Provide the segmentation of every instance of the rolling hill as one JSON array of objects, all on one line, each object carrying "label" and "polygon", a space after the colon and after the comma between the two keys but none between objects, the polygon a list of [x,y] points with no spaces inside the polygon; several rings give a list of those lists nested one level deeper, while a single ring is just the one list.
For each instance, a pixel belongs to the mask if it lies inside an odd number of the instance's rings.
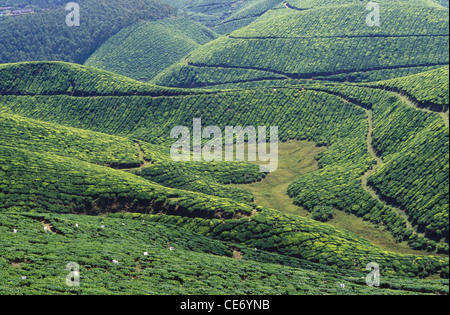
[{"label": "rolling hill", "polygon": [[[449,145],[448,0],[380,1],[380,26],[368,25],[366,2],[351,0],[183,0],[81,1],[81,27],[65,26],[65,3],[57,0],[0,0],[0,5],[34,8],[34,14],[0,17],[0,295],[265,295],[449,295]],[[212,142],[211,128],[203,129],[200,143],[195,137],[196,118],[204,127],[214,126],[214,138],[229,126],[278,128],[277,136],[270,134],[270,156],[279,168],[274,172],[266,172],[259,161],[237,157],[232,161],[224,160],[223,150],[212,162],[205,158],[177,161],[172,158],[175,127],[189,130],[189,145],[195,148]],[[373,276],[374,265],[381,272]],[[369,282],[378,278],[379,286]]]},{"label": "rolling hill", "polygon": [[[414,3],[396,2],[395,6],[387,2],[379,2],[384,22],[378,27],[370,27],[366,25],[367,9],[358,1],[345,1],[350,4],[322,6],[301,10],[283,8],[246,26],[219,38],[195,50],[187,56],[188,64],[177,63],[159,74],[152,82],[159,85],[183,87],[209,86],[229,83],[270,80],[280,87],[286,79],[292,84],[296,80],[309,79],[340,81],[377,81],[433,69],[436,65],[448,65],[448,10],[438,5],[427,5],[420,1]],[[218,77],[215,73],[224,70],[230,75]]]},{"label": "rolling hill", "polygon": [[[71,215],[5,214],[0,217],[0,229],[2,252],[0,259],[2,281],[0,285],[1,295],[28,294],[85,294],[89,295],[122,294],[195,294],[278,294],[386,294],[390,295],[448,293],[448,280],[400,280],[393,278],[386,280],[384,289],[364,286],[356,273],[349,273],[306,261],[262,251],[257,254],[244,246],[214,240],[175,226],[151,221],[144,217],[87,217]],[[70,271],[65,269],[68,261],[78,261],[81,285],[69,287],[65,283]],[[242,259],[233,258],[233,253],[240,251]],[[50,226],[48,232],[43,231],[43,225]],[[343,282],[346,288],[340,287]]]},{"label": "rolling hill", "polygon": [[[405,185],[419,173],[426,182],[438,174],[424,175],[416,162],[410,161],[392,163],[405,157],[402,151],[417,147],[417,141],[434,138],[436,132],[441,138],[434,141],[434,148],[445,152],[446,128],[439,114],[425,112],[411,108],[400,98],[396,99],[387,91],[362,87],[333,86],[327,85],[296,87],[281,89],[265,89],[226,91],[167,89],[167,95],[164,89],[115,75],[117,86],[108,85],[114,92],[103,96],[101,90],[104,72],[93,68],[55,62],[57,63],[28,63],[5,66],[0,73],[5,78],[16,72],[18,67],[23,71],[25,80],[17,80],[13,86],[21,87],[1,91],[0,108],[2,112],[64,125],[144,141],[142,146],[145,154],[145,143],[166,143],[172,126],[192,124],[192,119],[201,112],[205,123],[224,127],[231,122],[238,124],[243,121],[251,125],[267,125],[271,122],[277,122],[283,127],[280,131],[280,140],[312,140],[321,145],[326,145],[328,149],[318,156],[320,171],[306,174],[293,183],[289,191],[295,202],[309,209],[319,204],[328,205],[350,212],[387,227],[399,241],[410,239],[413,247],[435,251],[448,251],[448,245],[435,242],[449,234],[445,220],[430,219],[427,210],[430,204],[423,204],[414,210],[378,187],[377,183],[370,181],[389,202],[374,198],[361,184],[361,175],[378,162],[371,154],[368,146],[374,145],[386,160],[373,176],[411,166],[417,173],[409,171]],[[67,94],[67,89],[61,76],[53,76],[54,80],[63,81],[56,83],[46,80],[40,85],[36,84],[36,78],[48,78],[47,72],[58,73],[63,69],[69,69],[69,73],[86,72],[90,73],[89,79],[71,83],[74,91],[83,90],[90,91],[89,96]],[[170,177],[179,174],[174,167],[161,160],[162,169],[157,171],[158,164],[142,173],[147,178],[175,188],[186,188],[170,184]],[[427,196],[446,196],[442,187],[446,187],[445,174],[449,156],[438,154],[441,159],[434,161],[433,169],[443,167],[439,174],[439,184],[432,191],[428,188],[416,196],[422,200]],[[448,200],[433,198],[429,201],[441,206],[434,209],[443,219],[448,213]],[[367,142],[367,125],[374,124],[373,144]],[[414,217],[413,226],[419,230],[412,230],[407,220],[408,216]],[[228,212],[232,215],[240,206],[231,204]],[[315,187],[314,191],[294,189],[298,185],[302,187]],[[112,186],[100,194],[110,194],[117,189]],[[202,183],[196,190],[209,193]],[[45,93],[31,92],[37,85]],[[140,209],[141,200],[129,205]],[[373,111],[374,118],[368,122],[368,111]],[[202,173],[205,180],[204,167],[192,171]],[[407,216],[399,215],[397,207],[403,209]],[[427,146],[420,149],[432,153],[432,147]],[[162,170],[165,175],[158,180],[156,175]],[[252,212],[252,207],[245,206],[247,214]],[[100,87],[99,94],[95,95],[95,85]],[[413,120],[418,121],[410,127],[404,128]],[[168,196],[179,195],[168,189]],[[191,114],[179,114],[182,108]],[[46,86],[52,87],[51,93],[46,92]],[[190,204],[192,211],[197,211],[194,204]],[[391,114],[394,107],[399,113]],[[399,129],[392,133],[392,126]],[[154,197],[154,188],[149,189]],[[296,117],[295,121],[285,117]],[[121,79],[128,84],[121,84]],[[264,104],[265,111],[260,110]]]},{"label": "rolling hill", "polygon": [[210,41],[218,37],[215,33],[198,23],[187,19],[171,19],[169,20],[161,20],[150,22],[142,22],[124,29],[108,39],[102,46],[93,53],[85,63],[85,65],[91,66],[107,70],[136,79],[147,80],[151,79],[164,69],[183,58],[193,50]]},{"label": "rolling hill", "polygon": [[385,81],[376,82],[368,86],[375,86],[405,94],[412,99],[414,103],[421,108],[428,108],[437,111],[448,111],[449,105],[449,78],[448,74],[449,70],[449,66],[444,66],[437,69],[405,77],[401,77]]},{"label": "rolling hill", "polygon": [[227,0],[178,0],[174,1],[164,0],[160,0],[178,8],[190,18],[199,22],[212,29],[220,34],[223,34],[230,31],[249,24],[259,16],[263,14],[268,10],[279,4],[280,0],[249,0],[245,1]]}]

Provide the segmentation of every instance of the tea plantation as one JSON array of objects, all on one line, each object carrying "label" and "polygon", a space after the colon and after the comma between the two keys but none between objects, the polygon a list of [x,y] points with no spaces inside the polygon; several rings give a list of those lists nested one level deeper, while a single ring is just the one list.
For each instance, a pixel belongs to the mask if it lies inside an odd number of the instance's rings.
[{"label": "tea plantation", "polygon": [[[383,21],[379,27],[371,27],[366,24],[366,4],[359,1],[344,1],[346,5],[327,5],[309,8],[304,10],[279,9],[274,13],[268,12],[250,25],[238,29],[195,50],[188,55],[189,63],[182,66],[177,64],[164,71],[151,81],[159,85],[183,87],[242,82],[253,80],[265,81],[271,72],[272,80],[279,75],[278,81],[289,79],[313,79],[347,81],[376,81],[423,71],[423,67],[430,67],[448,64],[448,9],[435,5],[426,5],[422,0],[414,3],[399,1],[380,1],[380,10],[383,14]],[[212,80],[213,73],[221,72],[222,67],[232,74]],[[253,71],[261,71],[259,75]]]},{"label": "tea plantation", "polygon": [[[375,27],[369,24],[367,2],[351,0],[248,0],[101,1],[81,0],[83,25],[70,28],[63,23],[66,12],[59,1],[20,1],[3,4],[36,9],[36,13],[14,15],[0,3],[0,190],[0,295],[449,295],[449,98],[448,1],[422,0],[403,1],[379,0],[380,24]],[[213,161],[197,158],[190,148],[191,161],[175,161],[170,154],[178,150],[173,133],[175,126],[189,132],[189,145],[195,149],[212,142],[206,128],[199,140],[194,129],[199,120],[202,127],[215,126],[215,143],[225,143],[227,127],[266,127],[267,148],[279,140],[278,173],[259,168],[263,163],[246,158],[225,159],[223,150]],[[372,265],[380,266],[379,286],[368,283]],[[277,136],[268,130],[277,126]]]}]

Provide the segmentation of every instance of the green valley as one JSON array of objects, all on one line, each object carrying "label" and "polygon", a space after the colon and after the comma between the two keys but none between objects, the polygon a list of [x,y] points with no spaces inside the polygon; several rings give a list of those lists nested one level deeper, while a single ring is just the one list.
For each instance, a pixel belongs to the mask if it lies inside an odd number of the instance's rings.
[{"label": "green valley", "polygon": [[[262,295],[449,295],[449,98],[448,1],[423,0],[405,1],[382,0],[369,3],[380,10],[380,26],[371,26],[366,17],[371,12],[365,2],[350,0],[153,1],[149,0],[80,1],[81,26],[66,26],[64,4],[57,1],[0,1],[0,295]],[[36,12],[13,15],[10,10],[32,8]],[[188,147],[188,160],[174,158]],[[277,167],[268,171],[268,157]]]}]

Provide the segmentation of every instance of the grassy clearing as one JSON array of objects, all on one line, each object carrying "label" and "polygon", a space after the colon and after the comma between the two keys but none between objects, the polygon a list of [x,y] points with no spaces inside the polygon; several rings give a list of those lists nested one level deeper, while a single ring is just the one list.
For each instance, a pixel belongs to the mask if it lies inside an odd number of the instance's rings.
[{"label": "grassy clearing", "polygon": [[279,144],[279,158],[277,170],[267,175],[265,179],[259,182],[234,186],[249,190],[255,195],[255,203],[261,205],[288,213],[300,215],[306,217],[311,217],[310,213],[304,209],[293,204],[291,199],[287,194],[287,187],[296,177],[318,169],[317,163],[314,157],[320,152],[324,150],[324,147],[317,147],[314,142],[308,141],[289,141]]},{"label": "grassy clearing", "polygon": [[[304,217],[311,218],[311,213],[301,207],[294,205],[291,198],[287,195],[287,187],[294,179],[304,174],[317,170],[318,166],[315,157],[319,152],[326,150],[326,147],[317,147],[315,143],[310,141],[292,141],[283,142],[279,144],[279,154],[278,169],[274,172],[268,174],[266,178],[259,182],[248,184],[232,185],[249,191],[253,193],[255,197],[254,203],[290,214],[295,214]],[[425,254],[429,255],[429,253],[412,250],[406,243],[397,243],[389,231],[381,226],[377,226],[354,215],[340,211],[336,211],[334,218],[326,223],[333,226],[345,229],[358,235],[368,240],[378,246],[391,252],[406,254]],[[262,164],[257,160],[256,164]]]}]

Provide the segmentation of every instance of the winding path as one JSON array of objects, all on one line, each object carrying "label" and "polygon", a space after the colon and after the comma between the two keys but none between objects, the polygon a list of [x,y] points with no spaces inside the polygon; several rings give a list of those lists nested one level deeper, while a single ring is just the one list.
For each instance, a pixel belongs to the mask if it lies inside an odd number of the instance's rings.
[{"label": "winding path", "polygon": [[428,109],[419,107],[418,105],[407,96],[403,94],[401,94],[397,92],[390,91],[390,93],[392,93],[396,95],[407,105],[414,108],[414,109],[423,111],[429,113],[438,113],[442,119],[446,127],[449,127],[449,120],[448,111],[446,112],[441,112],[435,111]]},{"label": "winding path", "polygon": [[447,109],[447,112],[430,110],[430,109],[418,106],[416,102],[409,97],[410,96],[395,91],[391,91],[383,88],[378,88],[380,89],[396,96],[402,100],[406,105],[415,109],[418,110],[428,113],[438,113],[442,119],[446,127],[449,127],[449,112]]},{"label": "winding path", "polygon": [[408,220],[408,217],[405,210],[395,207],[388,205],[382,200],[378,194],[372,187],[368,185],[368,179],[383,162],[381,158],[377,156],[373,147],[372,141],[373,129],[373,115],[372,110],[364,109],[367,115],[368,119],[368,133],[366,139],[367,145],[367,149],[369,153],[376,162],[371,169],[367,170],[361,177],[361,181],[363,189],[369,193],[375,199],[382,204],[394,210],[398,215],[402,216],[405,220],[407,227],[415,230],[411,224]]},{"label": "winding path", "polygon": [[138,141],[135,142],[135,146],[136,148],[138,153],[138,157],[141,162],[140,166],[138,167],[125,169],[121,169],[119,170],[128,172],[132,171],[137,170],[143,170],[141,169],[152,164],[154,163],[145,160],[144,157],[144,152],[141,147]]},{"label": "winding path", "polygon": [[[371,169],[368,169],[361,177],[361,184],[363,189],[384,206],[389,208],[399,215],[404,218],[407,227],[412,229],[416,234],[417,229],[411,225],[411,224],[405,210],[391,205],[388,205],[371,186],[368,185],[368,179],[383,162],[381,158],[377,156],[375,149],[374,149],[372,140],[373,138],[373,114],[372,110],[356,102],[353,102],[343,95],[337,92],[327,92],[326,90],[322,90],[318,89],[320,90],[316,90],[336,96],[346,103],[350,103],[356,106],[362,108],[366,112],[368,123],[368,132],[366,138],[367,147],[367,151],[376,162]],[[409,106],[414,105],[408,100],[410,102]],[[406,103],[406,99],[401,99]],[[420,108],[413,107],[422,110]]]}]

